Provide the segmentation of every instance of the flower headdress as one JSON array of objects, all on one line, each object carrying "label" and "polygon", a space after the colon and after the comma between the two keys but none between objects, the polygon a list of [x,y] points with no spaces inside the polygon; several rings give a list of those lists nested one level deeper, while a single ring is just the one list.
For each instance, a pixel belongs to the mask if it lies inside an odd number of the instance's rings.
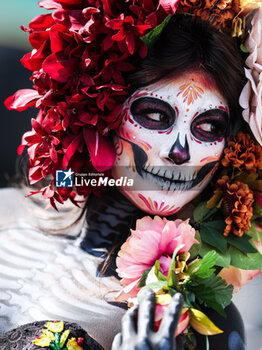
[{"label": "flower headdress", "polygon": [[76,193],[87,196],[91,190],[87,187],[67,188],[56,188],[54,180],[56,171],[71,169],[76,172],[107,171],[112,167],[115,157],[115,152],[109,136],[110,131],[118,127],[121,121],[122,105],[129,93],[130,87],[125,81],[124,74],[135,69],[130,60],[135,53],[145,58],[147,51],[147,45],[159,31],[170,15],[176,12],[199,16],[210,21],[215,26],[233,35],[241,35],[247,10],[259,6],[258,0],[213,0],[209,1],[171,0],[59,0],[44,0],[39,2],[39,6],[54,12],[40,15],[31,21],[28,28],[22,26],[23,30],[29,33],[29,41],[34,49],[21,59],[22,64],[32,72],[33,89],[21,89],[5,101],[6,108],[22,111],[32,106],[39,109],[37,117],[32,120],[32,130],[23,134],[22,143],[17,150],[20,155],[28,145],[29,163],[29,183],[33,184],[46,177],[51,176],[49,185],[39,190],[55,208],[55,201],[62,203],[69,198],[74,202]]}]

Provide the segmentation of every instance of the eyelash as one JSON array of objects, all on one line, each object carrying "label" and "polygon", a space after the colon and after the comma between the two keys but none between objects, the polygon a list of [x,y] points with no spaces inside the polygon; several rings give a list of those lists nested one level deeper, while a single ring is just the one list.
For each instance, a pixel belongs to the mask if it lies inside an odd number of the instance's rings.
[{"label": "eyelash", "polygon": [[[167,102],[161,101],[161,103],[158,99],[152,98],[142,98],[133,102],[130,108],[131,113],[135,121],[145,128],[155,130],[165,130],[169,128],[174,122],[176,117],[175,112]],[[158,115],[159,120],[149,116]]]},{"label": "eyelash", "polygon": [[[202,123],[201,119],[205,117],[202,115],[197,118],[192,122],[191,127],[191,133],[198,139],[202,141],[216,141],[220,139],[221,137],[225,137],[227,132],[227,122],[226,117],[221,115],[217,116],[213,116],[213,119],[205,120],[204,119]],[[200,127],[204,125],[210,125],[210,130],[205,130]]]},{"label": "eyelash", "polygon": [[[130,111],[135,121],[143,127],[152,130],[166,130],[175,123],[176,115],[176,111],[166,102],[153,98],[146,97],[135,100],[130,107]],[[226,136],[228,122],[228,117],[227,113],[223,113],[219,110],[210,110],[197,116],[191,123],[190,130],[193,136],[202,141],[212,142]]]}]

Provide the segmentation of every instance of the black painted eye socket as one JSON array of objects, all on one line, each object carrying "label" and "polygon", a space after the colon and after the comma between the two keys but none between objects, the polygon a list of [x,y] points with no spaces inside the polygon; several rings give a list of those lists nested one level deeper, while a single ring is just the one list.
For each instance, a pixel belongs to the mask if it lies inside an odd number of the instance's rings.
[{"label": "black painted eye socket", "polygon": [[161,130],[165,130],[169,128],[174,123],[176,116],[176,112],[168,103],[158,99],[149,97],[143,97],[145,98],[140,98],[134,101],[131,105],[130,110],[134,120],[142,126],[148,129]]},{"label": "black painted eye socket", "polygon": [[215,110],[210,110],[201,114],[195,118],[192,122],[191,127],[191,131],[192,135],[201,141],[208,142],[213,142],[218,140],[222,137],[226,137],[229,120],[229,115],[225,111],[214,109]]}]

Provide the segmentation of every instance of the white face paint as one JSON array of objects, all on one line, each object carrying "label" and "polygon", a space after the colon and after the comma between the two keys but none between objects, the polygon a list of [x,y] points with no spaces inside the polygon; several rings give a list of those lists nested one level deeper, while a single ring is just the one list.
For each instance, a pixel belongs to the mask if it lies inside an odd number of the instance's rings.
[{"label": "white face paint", "polygon": [[123,121],[116,133],[115,141],[117,157],[112,173],[114,178],[126,177],[134,179],[135,190],[131,190],[127,187],[121,189],[124,195],[141,209],[149,213],[167,216],[176,212],[200,193],[210,181],[217,167],[225,145],[225,138],[229,121],[228,106],[226,101],[221,95],[212,79],[206,74],[202,72],[189,72],[177,77],[167,78],[149,86],[136,91],[126,102],[123,112]]}]

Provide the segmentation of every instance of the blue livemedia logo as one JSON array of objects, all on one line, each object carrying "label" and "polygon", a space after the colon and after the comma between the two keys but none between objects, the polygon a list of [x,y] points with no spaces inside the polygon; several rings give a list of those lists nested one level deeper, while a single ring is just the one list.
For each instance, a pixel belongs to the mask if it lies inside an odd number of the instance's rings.
[{"label": "blue livemedia logo", "polygon": [[56,187],[73,187],[73,170],[72,172],[70,168],[69,170],[57,170],[56,173]]}]

